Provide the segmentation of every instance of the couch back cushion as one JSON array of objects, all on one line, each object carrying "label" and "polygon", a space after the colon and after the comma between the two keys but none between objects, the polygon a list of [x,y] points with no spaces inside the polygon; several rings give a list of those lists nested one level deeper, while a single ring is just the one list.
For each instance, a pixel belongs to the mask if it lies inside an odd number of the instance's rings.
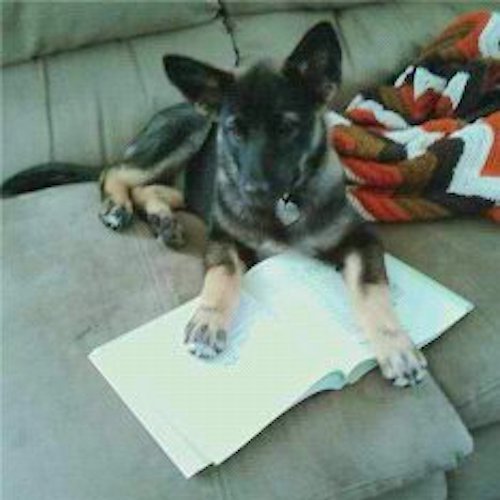
[{"label": "couch back cushion", "polygon": [[[60,52],[3,68],[4,125],[2,178],[38,163],[51,160],[100,165],[118,161],[125,145],[156,111],[183,99],[180,93],[167,81],[162,66],[162,56],[166,53],[180,53],[225,67],[234,65],[236,48],[242,66],[264,56],[282,59],[287,56],[303,34],[316,22],[329,19],[337,28],[343,49],[343,82],[337,103],[340,109],[362,87],[380,83],[412,61],[420,46],[436,35],[460,12],[480,8],[494,8],[495,2],[442,3],[372,2],[355,3],[352,8],[340,8],[345,2],[333,1],[328,9],[301,10],[244,15],[228,12],[233,30],[232,40],[222,18],[210,19],[217,16],[216,0],[198,0],[182,3],[150,2],[129,4],[123,3],[6,3],[4,57],[11,61],[51,52]],[[227,10],[244,8],[244,4],[224,1]],[[13,18],[20,23],[20,31],[14,36]],[[75,47],[79,43],[93,45],[77,50],[64,50]],[[97,37],[110,38],[106,43],[95,44]],[[274,8],[290,5],[281,0],[273,4]],[[192,28],[178,29],[182,24],[196,24]],[[149,33],[161,27],[161,33]],[[259,5],[251,2],[251,9]]]},{"label": "couch back cushion", "polygon": [[18,63],[37,56],[45,55],[111,40],[118,40],[135,36],[175,30],[207,22],[216,17],[219,7],[217,0],[199,0],[183,2],[91,2],[70,0],[65,2],[31,2],[23,1],[2,3],[3,23],[3,40],[2,65]]},{"label": "couch back cushion", "polygon": [[363,4],[378,3],[390,1],[391,0],[297,0],[275,0],[271,1],[267,0],[242,0],[224,0],[223,3],[227,11],[231,15],[242,15],[281,11],[306,10],[325,10],[338,9],[348,7],[358,6]]},{"label": "couch back cushion", "polygon": [[[354,3],[350,8],[338,8],[337,2],[332,2],[329,9],[309,9],[301,11],[272,12],[252,14],[238,5],[236,11],[246,15],[233,15],[234,35],[241,65],[246,67],[264,56],[281,61],[288,56],[306,31],[319,21],[329,21],[335,26],[342,48],[342,85],[335,101],[339,109],[343,109],[353,96],[362,89],[379,84],[394,76],[414,61],[421,47],[435,37],[457,16],[465,12],[480,9],[495,10],[495,2],[470,1],[449,3],[445,2],[409,2],[408,1]],[[318,6],[315,2],[310,5]]]},{"label": "couch back cushion", "polygon": [[169,82],[163,70],[162,56],[167,53],[184,54],[225,68],[234,65],[234,54],[230,39],[220,18],[201,26],[107,43],[52,55],[3,68],[3,118],[4,124],[2,177],[4,178],[36,164],[53,160],[99,166],[118,161],[128,141],[134,137],[156,111],[183,100],[181,94]]}]

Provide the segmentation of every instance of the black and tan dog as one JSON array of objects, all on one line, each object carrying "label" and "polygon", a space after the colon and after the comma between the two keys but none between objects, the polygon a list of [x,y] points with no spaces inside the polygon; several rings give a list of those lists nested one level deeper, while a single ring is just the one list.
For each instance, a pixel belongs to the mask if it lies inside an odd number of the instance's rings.
[{"label": "black and tan dog", "polygon": [[[262,62],[239,74],[233,74],[182,56],[165,56],[164,65],[168,76],[192,104],[177,106],[157,115],[126,151],[124,163],[105,169],[100,178],[103,201],[102,221],[116,230],[127,225],[135,209],[145,215],[153,230],[169,244],[177,245],[182,242],[182,233],[172,211],[183,205],[181,193],[159,182],[179,168],[207,142],[213,146],[215,176],[208,244],[205,256],[206,273],[199,308],[186,329],[186,343],[193,354],[200,357],[214,357],[226,347],[227,329],[238,300],[240,283],[244,268],[257,260],[291,247],[342,270],[361,326],[372,345],[384,376],[399,386],[418,384],[425,374],[426,361],[401,327],[391,304],[381,243],[351,209],[345,197],[342,170],[337,156],[328,144],[324,114],[341,78],[341,48],[335,33],[329,24],[321,23],[310,30],[282,65]],[[66,166],[53,165],[39,169],[23,174],[5,184],[4,191],[16,192],[80,179],[68,179]],[[74,177],[88,175],[86,181],[94,175],[83,169],[73,169]]]}]

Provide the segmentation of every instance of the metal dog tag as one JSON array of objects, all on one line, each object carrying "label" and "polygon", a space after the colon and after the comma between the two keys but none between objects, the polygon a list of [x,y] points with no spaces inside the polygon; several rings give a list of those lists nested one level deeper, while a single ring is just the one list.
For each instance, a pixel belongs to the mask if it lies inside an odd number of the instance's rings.
[{"label": "metal dog tag", "polygon": [[286,227],[296,222],[300,217],[300,211],[298,207],[295,203],[284,197],[281,197],[276,204],[275,211],[277,217]]}]

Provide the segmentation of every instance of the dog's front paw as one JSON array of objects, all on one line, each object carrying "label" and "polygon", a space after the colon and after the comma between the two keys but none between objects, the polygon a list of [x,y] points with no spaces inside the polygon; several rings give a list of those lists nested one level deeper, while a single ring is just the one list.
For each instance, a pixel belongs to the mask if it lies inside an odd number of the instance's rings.
[{"label": "dog's front paw", "polygon": [[227,332],[223,313],[216,308],[200,306],[186,327],[184,341],[191,353],[200,358],[213,358],[225,349],[227,342]]},{"label": "dog's front paw", "polygon": [[400,387],[413,386],[421,382],[425,376],[426,372],[427,362],[424,356],[413,344],[406,334],[398,331],[399,332],[384,332],[387,338],[383,345],[376,347],[376,353],[382,374],[386,378],[392,381],[394,385]]},{"label": "dog's front paw", "polygon": [[154,214],[147,214],[147,222],[154,235],[162,240],[165,245],[174,248],[179,248],[185,245],[184,229],[175,216],[169,215],[162,216]]},{"label": "dog's front paw", "polygon": [[104,225],[116,231],[121,230],[130,225],[133,219],[133,213],[131,209],[114,203],[110,198],[103,201],[99,215],[100,220],[102,221]]}]

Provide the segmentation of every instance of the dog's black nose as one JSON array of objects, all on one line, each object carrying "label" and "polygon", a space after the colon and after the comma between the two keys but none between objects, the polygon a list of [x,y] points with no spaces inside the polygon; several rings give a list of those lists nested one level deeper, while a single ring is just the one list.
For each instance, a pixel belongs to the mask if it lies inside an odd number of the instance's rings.
[{"label": "dog's black nose", "polygon": [[269,191],[269,185],[265,182],[247,182],[243,184],[243,188],[244,192],[248,195],[260,195],[264,194]]}]

